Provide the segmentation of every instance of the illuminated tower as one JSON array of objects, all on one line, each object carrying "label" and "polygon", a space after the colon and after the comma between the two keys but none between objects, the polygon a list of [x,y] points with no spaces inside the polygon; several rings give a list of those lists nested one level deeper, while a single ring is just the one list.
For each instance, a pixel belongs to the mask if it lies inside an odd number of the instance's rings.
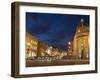
[{"label": "illuminated tower", "polygon": [[80,23],[77,27],[74,37],[73,44],[73,55],[77,57],[76,58],[84,59],[88,59],[89,57],[89,25],[87,23],[86,24],[82,18],[80,22]]}]

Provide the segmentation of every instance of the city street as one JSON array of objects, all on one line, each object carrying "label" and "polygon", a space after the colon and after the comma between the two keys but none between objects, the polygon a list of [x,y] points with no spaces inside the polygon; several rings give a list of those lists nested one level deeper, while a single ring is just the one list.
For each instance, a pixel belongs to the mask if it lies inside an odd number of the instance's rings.
[{"label": "city street", "polygon": [[80,64],[78,65],[83,64],[89,64],[89,60],[83,59],[85,60],[81,60],[77,59],[78,60],[60,60],[50,61],[46,61],[32,60],[26,60],[26,67],[30,67],[43,66],[50,66],[63,65],[76,65]]}]

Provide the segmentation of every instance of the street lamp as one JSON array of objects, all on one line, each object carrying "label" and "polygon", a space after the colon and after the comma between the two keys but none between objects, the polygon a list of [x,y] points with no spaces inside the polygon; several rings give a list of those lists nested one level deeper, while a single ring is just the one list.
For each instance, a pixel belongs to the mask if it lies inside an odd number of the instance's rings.
[{"label": "street lamp", "polygon": [[71,42],[69,40],[68,45],[71,45]]}]

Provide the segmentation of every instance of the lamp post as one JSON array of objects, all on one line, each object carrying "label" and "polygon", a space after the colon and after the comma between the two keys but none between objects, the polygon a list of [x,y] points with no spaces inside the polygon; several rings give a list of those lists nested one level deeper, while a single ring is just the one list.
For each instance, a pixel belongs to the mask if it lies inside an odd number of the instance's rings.
[{"label": "lamp post", "polygon": [[72,53],[71,54],[72,50],[72,44],[69,40],[68,45],[68,52],[70,56]]}]

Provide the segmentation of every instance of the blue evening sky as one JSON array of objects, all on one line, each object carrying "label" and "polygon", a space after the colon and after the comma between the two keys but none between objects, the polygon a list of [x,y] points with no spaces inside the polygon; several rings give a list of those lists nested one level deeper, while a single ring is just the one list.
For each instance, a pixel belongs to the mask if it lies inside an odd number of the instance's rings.
[{"label": "blue evening sky", "polygon": [[28,32],[32,34],[34,36],[40,41],[42,41],[47,44],[53,46],[64,50],[67,49],[67,45],[68,41],[73,41],[73,37],[76,30],[76,27],[80,24],[80,20],[83,19],[84,19],[84,22],[88,24],[89,24],[89,15],[79,15],[63,14],[59,14],[43,13],[36,13],[26,12],[26,32]]}]

